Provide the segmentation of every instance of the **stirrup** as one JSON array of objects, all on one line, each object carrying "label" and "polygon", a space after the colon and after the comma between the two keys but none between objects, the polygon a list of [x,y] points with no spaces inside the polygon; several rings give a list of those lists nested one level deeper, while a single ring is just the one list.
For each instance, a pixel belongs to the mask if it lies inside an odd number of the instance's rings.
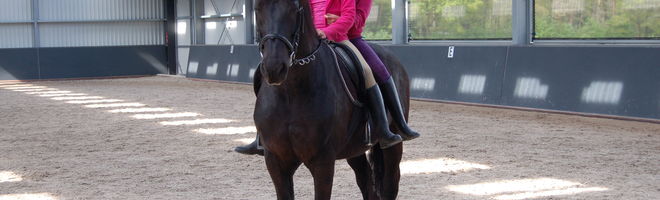
[{"label": "stirrup", "polygon": [[257,141],[256,148],[259,150],[264,150],[263,146],[261,145],[260,138],[259,134],[257,132],[256,141]]},{"label": "stirrup", "polygon": [[367,122],[365,128],[365,139],[364,141],[367,145],[367,147],[372,147],[376,144],[374,144],[371,136],[372,136],[371,127],[369,122]]}]

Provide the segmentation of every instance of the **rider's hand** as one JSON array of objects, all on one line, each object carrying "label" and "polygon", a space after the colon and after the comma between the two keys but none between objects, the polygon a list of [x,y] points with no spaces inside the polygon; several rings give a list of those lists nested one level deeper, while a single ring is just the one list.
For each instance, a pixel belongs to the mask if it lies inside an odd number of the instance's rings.
[{"label": "rider's hand", "polygon": [[328,25],[329,25],[337,21],[337,20],[341,17],[333,14],[326,14],[325,17]]},{"label": "rider's hand", "polygon": [[317,31],[317,35],[322,39],[326,39],[327,37],[323,31],[319,29],[315,30]]}]

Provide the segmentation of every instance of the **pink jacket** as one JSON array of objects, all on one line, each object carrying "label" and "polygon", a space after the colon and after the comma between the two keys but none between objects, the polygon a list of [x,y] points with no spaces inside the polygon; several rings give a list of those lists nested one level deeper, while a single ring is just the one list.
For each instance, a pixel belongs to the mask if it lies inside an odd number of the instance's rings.
[{"label": "pink jacket", "polygon": [[356,13],[355,22],[351,29],[349,31],[347,35],[349,39],[352,39],[362,37],[363,28],[365,27],[366,23],[366,21],[370,13],[373,0],[355,0],[356,2]]},{"label": "pink jacket", "polygon": [[[329,40],[337,42],[348,40],[348,32],[353,26],[356,20],[356,0],[326,0],[326,7],[314,7],[314,2],[318,2],[320,0],[310,0],[312,7],[314,19],[314,23],[317,29],[321,29],[326,35]],[[327,24],[325,17],[322,17],[327,13],[333,14],[341,17],[337,21],[330,25]]]}]

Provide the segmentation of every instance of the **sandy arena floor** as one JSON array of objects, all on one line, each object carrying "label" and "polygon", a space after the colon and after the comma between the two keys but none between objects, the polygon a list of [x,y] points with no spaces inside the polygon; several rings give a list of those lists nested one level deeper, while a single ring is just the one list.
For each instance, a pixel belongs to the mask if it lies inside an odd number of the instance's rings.
[{"label": "sandy arena floor", "polygon": [[[249,85],[197,81],[170,77],[147,77],[143,78],[37,82],[15,85],[0,81],[0,200],[32,199],[274,199],[275,193],[262,157],[241,155],[232,151],[233,147],[249,142],[255,133],[251,116],[255,98]],[[411,125],[423,134],[422,138],[405,143],[400,199],[660,199],[660,124],[621,121],[552,114],[412,101]],[[337,162],[333,199],[360,199],[352,171],[344,161]],[[312,180],[306,168],[301,167],[296,175],[296,194],[299,199],[312,199]]]}]

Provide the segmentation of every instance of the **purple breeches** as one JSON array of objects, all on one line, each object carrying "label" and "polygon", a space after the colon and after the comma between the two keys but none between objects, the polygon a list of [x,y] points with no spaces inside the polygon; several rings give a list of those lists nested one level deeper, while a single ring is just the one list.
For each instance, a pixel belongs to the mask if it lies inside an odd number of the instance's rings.
[{"label": "purple breeches", "polygon": [[361,38],[350,39],[350,41],[361,53],[373,72],[375,78],[377,83],[379,84],[383,83],[389,79],[390,75],[385,66],[376,53],[367,43],[367,42]]}]

